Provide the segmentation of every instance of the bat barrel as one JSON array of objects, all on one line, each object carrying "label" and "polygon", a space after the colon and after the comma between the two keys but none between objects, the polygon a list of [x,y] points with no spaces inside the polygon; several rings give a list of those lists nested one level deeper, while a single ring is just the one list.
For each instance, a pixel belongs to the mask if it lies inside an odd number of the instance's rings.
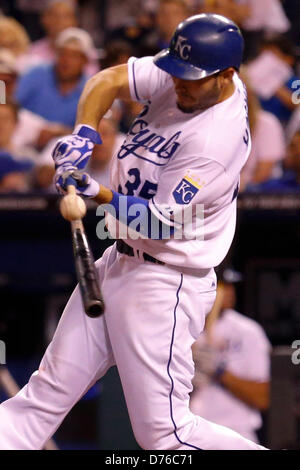
[{"label": "bat barrel", "polygon": [[74,258],[75,262],[75,266],[85,312],[90,317],[94,318],[103,314],[104,310],[104,304],[99,285],[99,281],[95,267],[93,257],[81,221],[74,221],[71,223],[72,229]]}]

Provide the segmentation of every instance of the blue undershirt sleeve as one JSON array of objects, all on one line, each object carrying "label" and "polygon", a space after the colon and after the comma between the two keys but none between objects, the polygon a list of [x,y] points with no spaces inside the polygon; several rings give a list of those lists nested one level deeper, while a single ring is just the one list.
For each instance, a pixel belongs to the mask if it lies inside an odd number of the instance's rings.
[{"label": "blue undershirt sleeve", "polygon": [[113,197],[110,203],[106,205],[105,209],[118,220],[122,223],[127,225],[130,228],[141,234],[145,237],[153,239],[164,239],[169,238],[174,232],[174,227],[165,224],[156,217],[149,208],[149,201],[139,197],[128,195],[125,196],[112,190],[113,194]]}]

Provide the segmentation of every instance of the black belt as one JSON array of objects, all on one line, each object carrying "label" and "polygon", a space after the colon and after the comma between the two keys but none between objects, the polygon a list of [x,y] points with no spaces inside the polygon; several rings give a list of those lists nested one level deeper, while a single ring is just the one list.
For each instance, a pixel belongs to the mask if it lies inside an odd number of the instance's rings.
[{"label": "black belt", "polygon": [[[135,256],[133,248],[124,242],[124,241],[120,239],[116,241],[116,245],[117,251],[128,256],[133,257]],[[157,264],[164,265],[165,263],[156,259],[148,254],[144,252],[142,252],[142,254],[144,261],[148,261]],[[139,250],[136,251],[139,252]]]}]

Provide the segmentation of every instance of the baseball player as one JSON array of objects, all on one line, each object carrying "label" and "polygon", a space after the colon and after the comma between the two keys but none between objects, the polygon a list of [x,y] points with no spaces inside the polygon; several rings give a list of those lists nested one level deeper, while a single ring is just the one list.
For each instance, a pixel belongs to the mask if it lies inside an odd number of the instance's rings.
[{"label": "baseball player", "polygon": [[[169,47],[154,57],[130,58],[127,64],[104,70],[90,79],[80,99],[76,126],[72,135],[60,140],[52,152],[56,167],[56,186],[64,192],[69,175],[76,179],[78,193],[106,205],[109,229],[117,224],[119,238],[96,263],[106,308],[105,315],[93,320],[84,314],[78,286],[73,292],[39,368],[18,395],[0,405],[0,449],[39,449],[56,430],[68,412],[84,393],[115,364],[118,368],[135,437],[143,449],[188,450],[240,449],[259,450],[264,448],[229,429],[212,423],[189,411],[189,397],[194,370],[191,347],[203,328],[206,314],[210,311],[215,298],[216,280],[214,269],[226,255],[235,232],[236,204],[240,171],[247,159],[250,149],[246,93],[237,73],[242,59],[243,39],[237,26],[226,18],[216,15],[204,14],[191,17],[178,25]],[[113,162],[111,174],[111,189],[99,184],[83,171],[95,144],[101,144],[101,139],[96,130],[100,121],[116,98],[138,100],[146,106],[133,123]],[[125,239],[120,234],[124,227],[129,229]],[[191,219],[183,225],[185,210]]]}]

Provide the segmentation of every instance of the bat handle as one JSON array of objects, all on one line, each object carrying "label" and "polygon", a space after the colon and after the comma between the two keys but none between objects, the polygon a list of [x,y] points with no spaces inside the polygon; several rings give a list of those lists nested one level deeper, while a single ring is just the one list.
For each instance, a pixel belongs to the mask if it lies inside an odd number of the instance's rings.
[{"label": "bat handle", "polygon": [[71,195],[76,195],[76,191],[77,183],[75,179],[70,176],[69,176],[66,181],[67,193]]}]

